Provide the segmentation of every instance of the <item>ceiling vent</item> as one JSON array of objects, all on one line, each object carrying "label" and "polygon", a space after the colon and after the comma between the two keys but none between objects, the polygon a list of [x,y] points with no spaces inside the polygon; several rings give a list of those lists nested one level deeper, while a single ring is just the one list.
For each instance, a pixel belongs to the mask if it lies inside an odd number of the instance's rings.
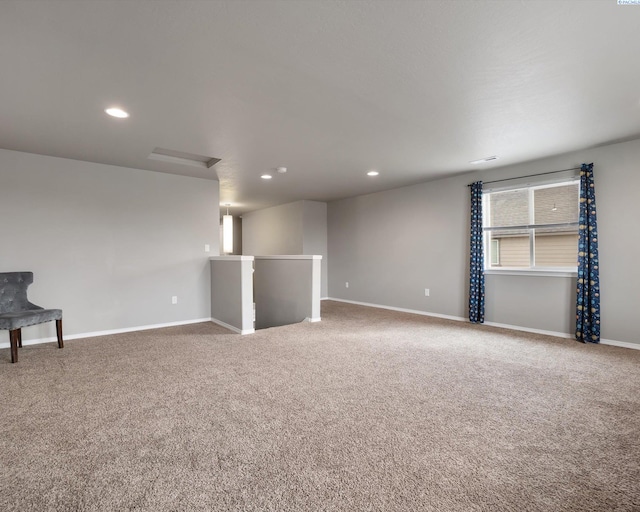
[{"label": "ceiling vent", "polygon": [[498,159],[498,157],[494,155],[495,156],[491,156],[484,158],[472,161],[468,162],[473,165],[489,162],[493,161]]},{"label": "ceiling vent", "polygon": [[204,168],[210,168],[221,160],[220,159],[208,156],[194,154],[161,148],[156,147],[147,158],[161,161]]}]

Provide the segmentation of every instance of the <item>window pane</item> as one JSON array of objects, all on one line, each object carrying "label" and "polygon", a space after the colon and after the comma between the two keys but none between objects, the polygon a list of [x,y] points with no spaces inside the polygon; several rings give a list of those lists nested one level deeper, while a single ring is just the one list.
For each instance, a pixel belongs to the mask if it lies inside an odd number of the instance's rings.
[{"label": "window pane", "polygon": [[489,242],[489,254],[486,259],[487,263],[487,268],[500,268],[504,267],[517,268],[530,268],[530,257],[529,230],[512,230],[508,236],[501,232],[488,232]]},{"label": "window pane", "polygon": [[490,267],[500,266],[500,247],[498,239],[491,239],[490,258]]},{"label": "window pane", "polygon": [[489,227],[508,226],[521,226],[530,224],[529,219],[529,211],[528,200],[529,194],[527,189],[519,189],[500,192],[493,192],[489,194]]},{"label": "window pane", "polygon": [[[485,209],[484,222],[486,247],[485,268],[489,269],[576,268],[577,258],[579,203],[579,183],[574,180],[548,185],[532,185],[523,188],[485,193]],[[540,226],[551,225],[555,226],[534,228],[534,225]]]},{"label": "window pane", "polygon": [[578,238],[577,229],[561,231],[557,229],[549,228],[535,230],[535,263],[536,267],[577,267],[577,258]]},{"label": "window pane", "polygon": [[579,208],[579,182],[557,186],[534,189],[534,224],[552,224],[574,222],[578,222]]}]

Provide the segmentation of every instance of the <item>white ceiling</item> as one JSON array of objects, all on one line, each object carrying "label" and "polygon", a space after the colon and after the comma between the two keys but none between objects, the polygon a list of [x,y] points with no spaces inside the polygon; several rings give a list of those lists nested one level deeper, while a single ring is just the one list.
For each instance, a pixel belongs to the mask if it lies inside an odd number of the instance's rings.
[{"label": "white ceiling", "polygon": [[[0,0],[0,148],[220,180],[222,203],[233,203],[233,214],[301,199],[328,201],[478,169],[468,162],[494,154],[501,159],[484,167],[510,164],[640,135],[640,6],[618,6],[615,0],[540,1],[278,0],[231,1],[149,0]],[[156,147],[221,158],[211,170],[147,159]],[[118,104],[132,114],[126,121],[105,116],[104,108]],[[275,177],[267,183],[259,177],[270,170]],[[381,175],[371,179],[364,174],[373,168]],[[290,169],[284,176],[274,172],[281,165]]]}]

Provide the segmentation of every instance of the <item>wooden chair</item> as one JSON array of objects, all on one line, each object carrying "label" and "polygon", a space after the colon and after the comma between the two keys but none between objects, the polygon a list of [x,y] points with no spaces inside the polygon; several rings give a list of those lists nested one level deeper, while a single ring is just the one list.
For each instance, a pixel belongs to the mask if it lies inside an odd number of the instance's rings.
[{"label": "wooden chair", "polygon": [[9,272],[0,274],[0,330],[9,330],[10,334],[11,356],[12,363],[16,363],[18,359],[18,348],[22,346],[22,327],[43,323],[55,320],[58,344],[58,348],[63,348],[62,323],[62,309],[45,309],[29,302],[27,296],[27,288],[33,281],[33,272]]}]

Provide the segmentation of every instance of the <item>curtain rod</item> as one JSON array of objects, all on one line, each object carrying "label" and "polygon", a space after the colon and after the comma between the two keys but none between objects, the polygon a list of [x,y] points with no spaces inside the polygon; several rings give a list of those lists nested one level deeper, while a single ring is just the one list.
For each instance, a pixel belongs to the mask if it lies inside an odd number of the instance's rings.
[{"label": "curtain rod", "polygon": [[[582,167],[577,167],[555,171],[533,174],[498,180],[483,182],[483,184],[487,184],[496,183],[513,180],[544,175],[552,174],[576,170],[580,170]],[[471,183],[466,186],[471,187]]]}]

